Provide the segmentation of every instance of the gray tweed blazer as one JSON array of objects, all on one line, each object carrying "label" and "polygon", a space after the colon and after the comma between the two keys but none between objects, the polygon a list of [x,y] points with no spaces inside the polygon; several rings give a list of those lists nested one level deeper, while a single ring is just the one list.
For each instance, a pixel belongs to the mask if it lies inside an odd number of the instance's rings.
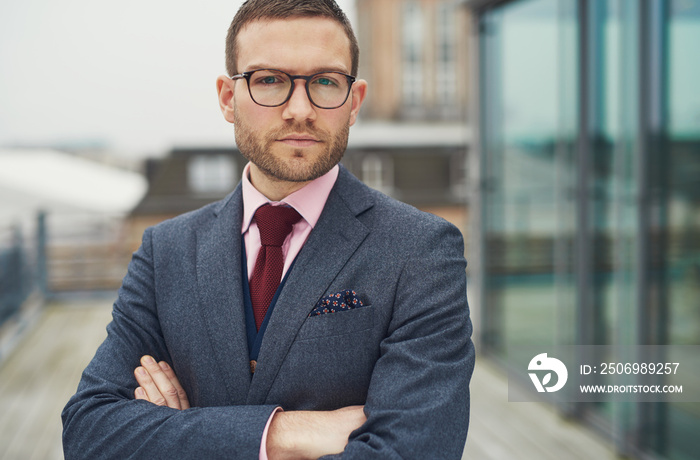
[{"label": "gray tweed blazer", "polygon": [[[257,458],[263,429],[274,408],[280,406],[286,410],[327,410],[364,403],[368,421],[352,434],[345,452],[335,457],[351,459],[460,459],[466,438],[469,418],[469,385],[475,358],[467,300],[463,237],[453,225],[370,189],[342,168],[321,216],[291,270],[265,332],[255,374],[250,373],[242,297],[241,240],[242,199],[240,185],[224,200],[149,228],[131,262],[114,306],[108,336],[83,374],[77,391],[63,410],[65,458],[155,458],[174,459]],[[145,353],[172,365],[190,399],[193,408],[180,411],[133,399],[136,382],[132,373]],[[347,289],[355,290],[365,306],[357,309],[309,317],[310,311],[322,297]]]}]

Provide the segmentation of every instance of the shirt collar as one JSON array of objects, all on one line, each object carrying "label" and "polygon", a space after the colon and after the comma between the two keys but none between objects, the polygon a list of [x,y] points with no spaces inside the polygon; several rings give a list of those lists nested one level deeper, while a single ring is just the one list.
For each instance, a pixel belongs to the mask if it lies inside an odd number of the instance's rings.
[{"label": "shirt collar", "polygon": [[284,198],[280,203],[271,201],[255,188],[249,180],[250,162],[243,169],[242,180],[243,218],[241,233],[243,234],[247,232],[255,212],[259,207],[267,203],[274,204],[283,203],[294,208],[311,227],[315,226],[322,212],[331,190],[337,179],[340,167],[336,164],[328,173],[312,181],[308,184]]}]

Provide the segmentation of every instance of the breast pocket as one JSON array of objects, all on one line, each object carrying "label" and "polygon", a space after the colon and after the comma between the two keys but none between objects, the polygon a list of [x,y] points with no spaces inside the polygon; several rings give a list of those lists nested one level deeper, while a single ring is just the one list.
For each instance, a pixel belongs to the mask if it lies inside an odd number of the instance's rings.
[{"label": "breast pocket", "polygon": [[312,340],[324,337],[331,337],[356,333],[368,330],[373,327],[375,310],[372,306],[368,305],[350,310],[308,317],[302,326],[297,337],[296,341]]},{"label": "breast pocket", "polygon": [[373,369],[379,354],[379,343],[381,339],[380,325],[375,322],[376,307],[366,306],[357,309],[309,317],[301,328],[282,365],[269,395],[268,402],[281,405],[290,410],[330,410],[349,405],[364,404]]}]

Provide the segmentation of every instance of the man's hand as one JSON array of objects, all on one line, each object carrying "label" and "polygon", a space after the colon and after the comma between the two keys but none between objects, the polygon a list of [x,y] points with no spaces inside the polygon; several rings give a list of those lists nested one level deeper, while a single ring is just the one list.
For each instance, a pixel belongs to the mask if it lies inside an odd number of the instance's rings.
[{"label": "man's hand", "polygon": [[364,406],[350,406],[332,411],[298,411],[278,412],[274,415],[269,428],[266,447],[268,458],[272,460],[297,459],[315,459],[324,455],[336,454],[342,452],[347,444],[350,433],[359,427],[367,420],[363,410]]},{"label": "man's hand", "polygon": [[141,359],[141,366],[136,368],[134,372],[137,382],[140,386],[135,391],[135,399],[146,400],[157,405],[167,406],[171,408],[184,410],[190,407],[188,399],[186,394],[175,374],[171,367],[164,361],[158,363],[150,356],[143,356]]},{"label": "man's hand", "polygon": [[[302,459],[315,459],[324,455],[334,454],[342,452],[347,444],[350,433],[361,426],[367,420],[362,406],[352,406],[330,411],[280,411],[274,414],[268,430],[266,449],[269,460]],[[135,391],[135,398],[148,401],[155,404],[183,410],[190,407],[187,396],[171,367],[162,360],[159,364],[150,356],[142,356],[141,366],[135,369],[134,373],[139,386]]]}]

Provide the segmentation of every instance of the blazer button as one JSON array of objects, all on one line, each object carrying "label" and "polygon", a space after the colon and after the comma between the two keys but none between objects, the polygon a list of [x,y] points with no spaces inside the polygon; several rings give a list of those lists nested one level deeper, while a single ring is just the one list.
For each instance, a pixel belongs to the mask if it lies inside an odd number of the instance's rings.
[{"label": "blazer button", "polygon": [[257,362],[255,360],[251,360],[250,363],[250,370],[251,374],[254,374],[256,369]]}]

